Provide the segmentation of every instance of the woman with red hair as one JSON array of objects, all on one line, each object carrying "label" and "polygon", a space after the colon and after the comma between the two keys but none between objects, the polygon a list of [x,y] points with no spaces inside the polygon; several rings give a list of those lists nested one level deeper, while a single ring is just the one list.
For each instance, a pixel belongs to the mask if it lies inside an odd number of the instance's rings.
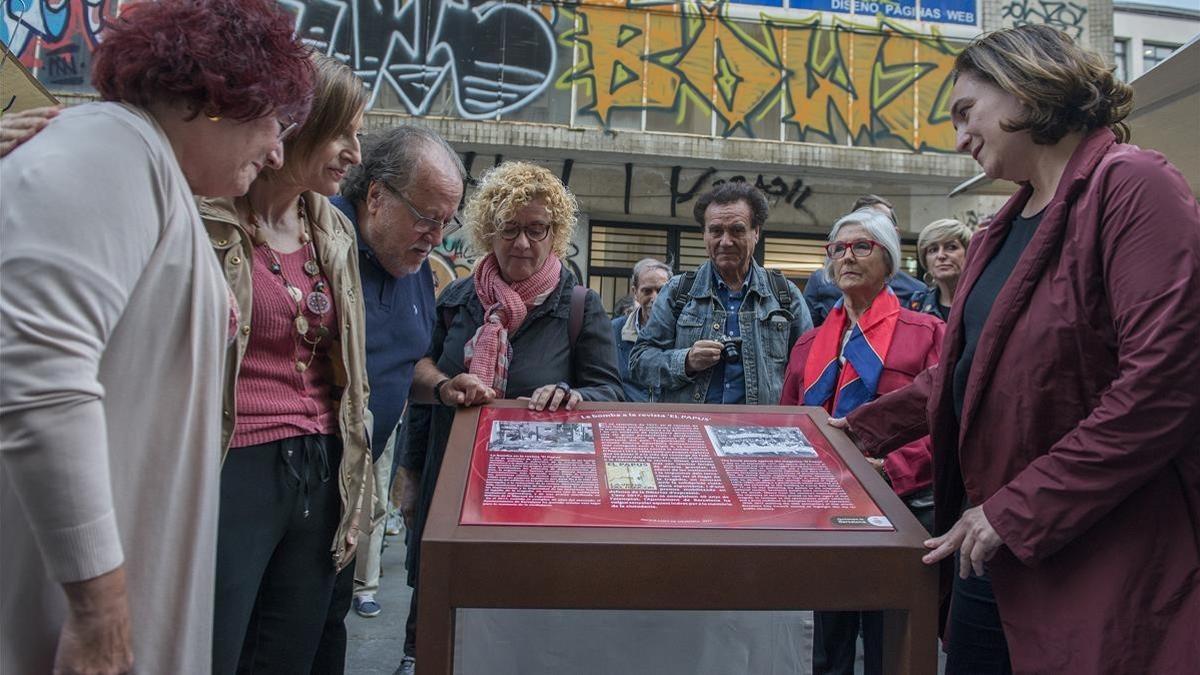
[{"label": "woman with red hair", "polygon": [[209,673],[218,497],[222,368],[231,322],[229,295],[191,195],[219,197],[243,194],[264,167],[282,165],[281,138],[307,116],[313,69],[303,46],[292,36],[292,19],[271,0],[165,1],[132,5],[107,29],[92,64],[94,83],[104,101],[70,108],[3,160],[0,189],[3,195],[0,309],[0,533],[6,582],[0,588],[0,672]]}]

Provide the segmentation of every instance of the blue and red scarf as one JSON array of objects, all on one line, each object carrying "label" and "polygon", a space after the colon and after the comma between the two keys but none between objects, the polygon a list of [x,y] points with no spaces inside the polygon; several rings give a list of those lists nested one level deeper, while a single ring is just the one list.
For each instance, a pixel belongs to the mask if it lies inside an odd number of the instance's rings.
[{"label": "blue and red scarf", "polygon": [[[843,352],[841,345],[848,317],[843,305],[844,298],[838,301],[818,331],[804,367],[804,404],[824,407],[833,417],[842,417],[875,397],[884,362],[891,344],[900,310],[899,302],[890,288],[885,287],[853,327]],[[840,363],[839,355],[846,357],[844,366]]]}]

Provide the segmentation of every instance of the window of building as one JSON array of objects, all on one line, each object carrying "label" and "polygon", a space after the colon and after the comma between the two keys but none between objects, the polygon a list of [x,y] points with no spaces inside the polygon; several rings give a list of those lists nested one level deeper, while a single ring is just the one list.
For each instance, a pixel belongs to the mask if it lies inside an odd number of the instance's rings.
[{"label": "window of building", "polygon": [[1160,44],[1145,42],[1143,44],[1143,73],[1148,71],[1168,57],[1172,53],[1179,48],[1179,45]]},{"label": "window of building", "polygon": [[1114,39],[1114,51],[1115,77],[1122,81],[1128,81],[1128,40],[1122,39]]}]

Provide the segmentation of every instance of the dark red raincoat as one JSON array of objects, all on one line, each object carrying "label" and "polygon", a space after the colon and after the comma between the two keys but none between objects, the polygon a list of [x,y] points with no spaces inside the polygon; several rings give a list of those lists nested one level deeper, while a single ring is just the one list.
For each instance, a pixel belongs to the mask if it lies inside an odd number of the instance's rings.
[{"label": "dark red raincoat", "polygon": [[[848,419],[867,453],[876,454],[928,433],[933,441],[937,532],[949,530],[965,501],[980,506],[1005,544],[988,565],[1016,673],[1111,673],[1200,674],[1200,208],[1183,178],[1160,154],[1117,142],[1109,129],[1090,133],[1073,155],[1034,235],[997,299],[981,335],[967,385],[961,424],[954,417],[951,377],[962,351],[962,303],[1032,192],[1025,185],[996,216],[994,224],[972,242],[948,324],[940,365],[923,374],[910,386],[858,409]],[[949,591],[950,561],[943,568],[943,590]]]}]

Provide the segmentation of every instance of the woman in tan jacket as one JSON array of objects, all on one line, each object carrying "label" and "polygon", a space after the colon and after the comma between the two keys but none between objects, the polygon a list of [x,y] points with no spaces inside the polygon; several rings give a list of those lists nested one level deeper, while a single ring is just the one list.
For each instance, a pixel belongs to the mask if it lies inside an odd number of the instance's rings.
[{"label": "woman in tan jacket", "polygon": [[226,363],[222,439],[223,459],[218,542],[213,672],[310,672],[326,617],[336,573],[353,559],[361,510],[371,506],[364,326],[354,229],[329,201],[349,167],[360,162],[359,132],[366,101],[365,89],[349,68],[327,57],[316,57],[316,90],[310,118],[284,143],[285,161],[281,170],[265,172],[241,199],[201,201],[200,213],[240,311]]}]

